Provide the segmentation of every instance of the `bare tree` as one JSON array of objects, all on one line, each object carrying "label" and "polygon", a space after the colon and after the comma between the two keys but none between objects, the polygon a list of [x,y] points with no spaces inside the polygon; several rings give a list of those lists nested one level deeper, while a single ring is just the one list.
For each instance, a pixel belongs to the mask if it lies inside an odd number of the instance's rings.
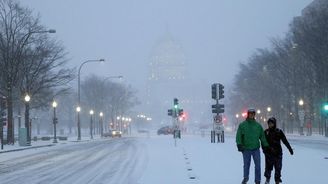
[{"label": "bare tree", "polygon": [[[64,58],[65,55],[63,47],[54,41],[50,40],[47,36],[38,34],[47,32],[44,27],[40,24],[39,17],[34,17],[30,9],[22,7],[16,0],[0,0],[0,80],[0,91],[7,97],[8,111],[8,130],[7,137],[8,143],[13,143],[14,139],[13,135],[14,131],[13,126],[13,110],[14,100],[21,100],[21,94],[30,93],[35,97],[41,95],[44,97],[49,97],[52,92],[60,86],[65,85],[72,77],[70,69],[60,69],[66,62]],[[39,102],[33,104],[37,106],[46,104],[40,100],[48,100],[49,98],[39,98]],[[14,94],[18,95],[15,98]]]}]

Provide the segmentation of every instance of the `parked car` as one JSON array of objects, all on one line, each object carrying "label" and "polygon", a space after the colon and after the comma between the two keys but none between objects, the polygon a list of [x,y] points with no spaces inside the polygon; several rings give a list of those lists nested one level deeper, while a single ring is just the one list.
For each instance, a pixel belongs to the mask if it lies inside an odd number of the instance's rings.
[{"label": "parked car", "polygon": [[113,137],[111,138],[118,137],[122,137],[122,132],[117,130],[111,130],[107,133],[104,133],[103,136],[106,137]]},{"label": "parked car", "polygon": [[158,135],[162,135],[163,134],[164,135],[173,134],[173,129],[170,127],[168,126],[164,126],[166,127],[160,127],[162,128],[158,129],[157,133]]}]

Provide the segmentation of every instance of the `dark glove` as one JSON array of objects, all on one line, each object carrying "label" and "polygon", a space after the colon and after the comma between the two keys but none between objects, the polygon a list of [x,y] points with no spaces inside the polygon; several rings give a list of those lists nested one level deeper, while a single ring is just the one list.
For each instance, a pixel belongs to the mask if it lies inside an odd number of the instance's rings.
[{"label": "dark glove", "polygon": [[265,154],[269,154],[270,148],[271,147],[262,147],[263,153]]},{"label": "dark glove", "polygon": [[244,149],[243,145],[238,144],[237,147],[239,152],[243,152],[244,150]]},{"label": "dark glove", "polygon": [[292,156],[294,153],[292,148],[290,148],[289,151]]}]

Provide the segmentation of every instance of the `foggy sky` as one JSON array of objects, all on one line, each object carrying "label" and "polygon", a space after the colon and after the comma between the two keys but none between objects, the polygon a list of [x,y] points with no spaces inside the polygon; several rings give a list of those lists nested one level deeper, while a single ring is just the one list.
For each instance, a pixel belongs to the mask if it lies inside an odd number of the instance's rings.
[{"label": "foggy sky", "polygon": [[108,61],[103,65],[95,64],[90,64],[83,69],[82,78],[88,74],[95,73],[102,76],[123,75],[126,81],[142,92],[144,87],[147,76],[149,59],[152,49],[156,43],[168,31],[181,45],[186,55],[190,78],[194,80],[199,80],[205,83],[220,82],[227,84],[231,83],[234,75],[238,70],[238,63],[245,62],[255,49],[268,47],[270,37],[284,36],[293,17],[301,14],[301,10],[313,0],[274,0],[268,1],[256,0],[124,0],[22,0],[20,2],[39,13],[43,25],[57,30],[56,34],[52,35],[63,43],[69,53],[70,66],[77,67],[84,61],[90,59],[104,58]]}]

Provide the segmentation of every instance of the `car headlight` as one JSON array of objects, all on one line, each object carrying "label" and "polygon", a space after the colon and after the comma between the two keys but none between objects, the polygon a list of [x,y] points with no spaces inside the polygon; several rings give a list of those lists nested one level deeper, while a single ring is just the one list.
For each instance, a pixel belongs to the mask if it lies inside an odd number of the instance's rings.
[{"label": "car headlight", "polygon": [[112,132],[113,135],[117,134],[115,133],[117,132]]}]

